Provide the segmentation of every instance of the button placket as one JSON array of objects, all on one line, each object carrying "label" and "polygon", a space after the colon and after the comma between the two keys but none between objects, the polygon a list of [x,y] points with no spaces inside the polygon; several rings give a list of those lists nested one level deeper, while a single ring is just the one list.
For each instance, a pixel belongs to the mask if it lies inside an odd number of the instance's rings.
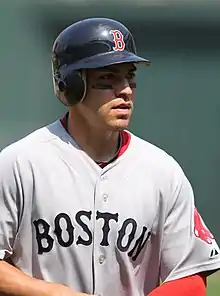
[{"label": "button placket", "polygon": [[[96,262],[94,265],[94,277],[95,281],[96,291],[94,291],[96,295],[101,294],[102,294],[103,288],[103,283],[98,280],[104,269],[105,269],[107,257],[106,251],[104,247],[100,245],[101,240],[102,242],[103,236],[103,231],[102,229],[104,220],[102,219],[104,218],[96,219],[95,217],[94,225],[95,223],[94,232],[94,262]],[[96,213],[100,212],[98,213],[106,212],[108,207],[108,201],[110,196],[109,194],[111,193],[109,189],[109,178],[108,174],[102,173],[97,180],[97,184],[96,188],[94,202],[95,200],[94,211]]]}]

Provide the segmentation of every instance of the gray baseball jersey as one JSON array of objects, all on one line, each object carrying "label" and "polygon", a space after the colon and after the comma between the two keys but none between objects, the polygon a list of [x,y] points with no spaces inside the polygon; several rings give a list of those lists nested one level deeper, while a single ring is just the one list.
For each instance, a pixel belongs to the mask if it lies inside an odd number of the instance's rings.
[{"label": "gray baseball jersey", "polygon": [[220,252],[215,240],[195,208],[193,192],[190,184],[180,167],[174,159],[162,150],[128,132],[130,139],[130,144],[121,156],[103,168],[97,165],[76,143],[65,130],[59,120],[54,123],[38,130],[21,140],[4,149],[0,156],[0,259],[10,257],[15,266],[31,276],[53,282],[66,284],[74,290],[105,296],[141,296],[146,295],[159,284],[159,280],[168,281],[204,271],[220,269]]}]

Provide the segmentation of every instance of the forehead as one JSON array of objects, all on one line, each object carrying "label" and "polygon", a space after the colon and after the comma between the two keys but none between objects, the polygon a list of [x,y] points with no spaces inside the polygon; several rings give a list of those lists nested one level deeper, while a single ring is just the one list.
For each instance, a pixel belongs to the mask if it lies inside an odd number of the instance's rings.
[{"label": "forehead", "polygon": [[91,71],[99,73],[100,72],[112,72],[117,74],[121,74],[133,71],[136,71],[136,68],[134,64],[132,63],[122,63],[120,64],[116,64],[109,66],[104,67],[95,69],[92,69]]}]

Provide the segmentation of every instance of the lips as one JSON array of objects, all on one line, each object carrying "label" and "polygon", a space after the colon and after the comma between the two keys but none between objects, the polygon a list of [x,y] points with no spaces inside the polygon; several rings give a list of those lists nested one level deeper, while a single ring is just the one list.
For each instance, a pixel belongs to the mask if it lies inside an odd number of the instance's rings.
[{"label": "lips", "polygon": [[128,109],[127,110],[131,108],[130,104],[122,104],[124,103],[120,104],[116,106],[113,107],[113,109],[126,109],[124,110]]}]

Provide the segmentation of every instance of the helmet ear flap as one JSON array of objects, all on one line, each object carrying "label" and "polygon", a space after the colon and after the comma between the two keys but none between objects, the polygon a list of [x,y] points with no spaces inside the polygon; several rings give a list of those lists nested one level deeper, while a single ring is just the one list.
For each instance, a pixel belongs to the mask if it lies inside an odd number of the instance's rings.
[{"label": "helmet ear flap", "polygon": [[65,81],[61,80],[59,80],[57,84],[58,84],[58,88],[60,92],[64,92],[66,89],[66,85]]},{"label": "helmet ear flap", "polygon": [[64,92],[66,100],[67,100],[68,104],[68,106],[74,105],[74,104],[78,103],[84,99],[86,92],[86,82],[85,75],[83,75],[81,71],[72,70],[72,71],[65,72],[64,76],[61,69],[60,72],[55,76],[56,82],[60,92]]}]

